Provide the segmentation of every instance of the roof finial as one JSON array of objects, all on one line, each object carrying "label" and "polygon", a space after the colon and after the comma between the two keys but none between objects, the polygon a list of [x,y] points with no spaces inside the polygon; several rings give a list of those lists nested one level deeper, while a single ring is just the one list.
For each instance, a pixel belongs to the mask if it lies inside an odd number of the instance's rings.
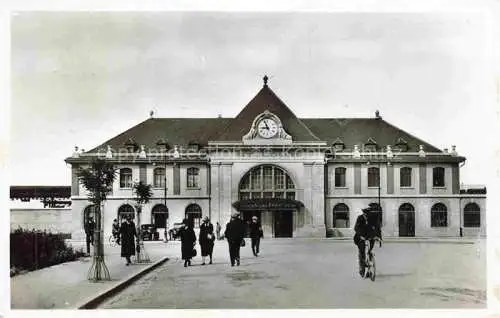
[{"label": "roof finial", "polygon": [[264,84],[264,86],[267,86],[268,79],[269,79],[267,75],[266,74],[263,78]]}]

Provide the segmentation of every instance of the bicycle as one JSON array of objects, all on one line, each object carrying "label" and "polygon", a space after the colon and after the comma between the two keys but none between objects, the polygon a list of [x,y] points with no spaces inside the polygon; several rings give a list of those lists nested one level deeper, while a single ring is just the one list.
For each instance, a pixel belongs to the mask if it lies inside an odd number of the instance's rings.
[{"label": "bicycle", "polygon": [[[364,239],[365,245],[365,273],[364,278],[369,278],[372,280],[370,281],[375,281],[376,275],[376,266],[375,257],[374,253],[372,249],[370,249],[370,239]],[[381,241],[378,237],[373,240],[378,241],[381,247]]]},{"label": "bicycle", "polygon": [[121,245],[118,242],[118,236],[116,236],[112,234],[112,235],[109,236],[108,240],[111,247],[115,247],[117,245]]}]

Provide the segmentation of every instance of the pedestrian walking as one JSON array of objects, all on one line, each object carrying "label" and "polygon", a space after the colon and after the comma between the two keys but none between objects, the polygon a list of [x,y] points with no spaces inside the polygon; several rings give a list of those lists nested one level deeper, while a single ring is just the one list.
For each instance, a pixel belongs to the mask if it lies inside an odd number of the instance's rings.
[{"label": "pedestrian walking", "polygon": [[252,222],[250,224],[250,233],[251,243],[253,254],[253,255],[257,257],[260,251],[259,249],[260,247],[260,240],[263,236],[263,231],[260,223],[257,216],[253,216],[252,218]]},{"label": "pedestrian walking", "polygon": [[221,239],[220,234],[221,230],[221,226],[219,222],[217,222],[216,225],[216,230],[217,240],[220,240]]},{"label": "pedestrian walking", "polygon": [[91,216],[89,216],[86,223],[84,225],[84,229],[86,237],[86,242],[87,254],[90,255],[90,245],[93,245],[94,239],[94,233],[95,227],[96,225]]},{"label": "pedestrian walking", "polygon": [[184,261],[184,267],[191,266],[191,260],[193,256],[194,258],[193,252],[196,242],[196,235],[190,223],[187,219],[183,219],[183,226],[179,230],[179,236],[181,240],[181,254]]},{"label": "pedestrian walking", "polygon": [[120,245],[120,226],[117,218],[113,220],[112,229],[112,234],[117,244]]},{"label": "pedestrian walking", "polygon": [[231,266],[234,266],[235,261],[238,267],[240,264],[240,249],[242,242],[244,238],[245,229],[243,223],[239,217],[239,213],[234,213],[231,218],[230,222],[227,223],[224,235],[228,241]]},{"label": "pedestrian walking", "polygon": [[132,220],[132,215],[127,215],[124,222],[122,223],[120,228],[121,242],[121,257],[126,258],[126,264],[127,266],[131,264],[130,256],[135,255],[135,242],[134,237],[137,238],[137,232],[135,224]]},{"label": "pedestrian walking", "polygon": [[209,255],[209,264],[212,264],[212,257],[214,245],[215,238],[213,225],[211,224],[208,215],[203,220],[201,227],[200,225],[199,242],[201,250],[202,264],[200,265],[205,265],[205,258]]}]

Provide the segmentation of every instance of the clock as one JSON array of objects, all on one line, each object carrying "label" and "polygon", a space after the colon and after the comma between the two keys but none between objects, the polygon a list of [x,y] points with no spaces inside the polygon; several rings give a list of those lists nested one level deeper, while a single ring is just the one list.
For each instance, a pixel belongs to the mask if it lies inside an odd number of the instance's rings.
[{"label": "clock", "polygon": [[263,138],[271,138],[275,136],[278,132],[278,127],[277,122],[270,118],[265,118],[259,122],[257,126],[257,128],[259,135]]}]

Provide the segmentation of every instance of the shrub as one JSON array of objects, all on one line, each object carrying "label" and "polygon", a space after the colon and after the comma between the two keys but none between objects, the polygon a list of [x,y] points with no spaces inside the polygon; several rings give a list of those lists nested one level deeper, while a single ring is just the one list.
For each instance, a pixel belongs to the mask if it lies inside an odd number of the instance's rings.
[{"label": "shrub", "polygon": [[34,270],[74,260],[84,255],[82,250],[76,251],[71,247],[66,245],[65,240],[68,234],[54,234],[42,231],[18,229],[10,233],[10,258],[11,276],[16,274],[20,271],[25,270]]}]

